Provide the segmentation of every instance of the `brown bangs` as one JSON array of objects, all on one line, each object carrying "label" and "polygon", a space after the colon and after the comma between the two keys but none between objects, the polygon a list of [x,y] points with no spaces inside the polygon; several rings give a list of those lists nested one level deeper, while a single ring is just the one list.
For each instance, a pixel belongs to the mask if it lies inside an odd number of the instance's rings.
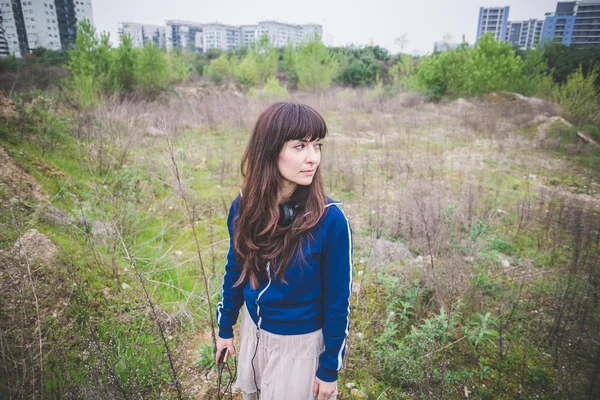
[{"label": "brown bangs", "polygon": [[273,105],[279,109],[274,116],[274,121],[283,142],[294,140],[304,140],[313,141],[324,138],[327,133],[327,125],[323,118],[318,112],[308,105],[292,103],[277,103]]}]

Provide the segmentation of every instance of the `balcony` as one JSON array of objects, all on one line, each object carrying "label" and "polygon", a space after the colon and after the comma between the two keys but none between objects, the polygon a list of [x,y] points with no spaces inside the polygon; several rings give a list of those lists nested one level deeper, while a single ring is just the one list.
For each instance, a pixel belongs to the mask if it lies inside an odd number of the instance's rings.
[{"label": "balcony", "polygon": [[600,11],[600,6],[582,6],[580,5],[577,12],[578,14],[582,13],[586,13],[591,12]]},{"label": "balcony", "polygon": [[600,17],[600,12],[595,12],[593,13],[586,14],[584,15],[579,15],[578,13],[575,19],[577,20],[575,21],[581,20],[585,20]]}]

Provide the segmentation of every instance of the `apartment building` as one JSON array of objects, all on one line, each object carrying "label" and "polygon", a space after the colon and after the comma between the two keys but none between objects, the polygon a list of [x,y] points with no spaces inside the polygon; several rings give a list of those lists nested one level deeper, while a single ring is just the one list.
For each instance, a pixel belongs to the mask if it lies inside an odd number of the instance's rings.
[{"label": "apartment building", "polygon": [[20,0],[0,0],[0,12],[3,16],[3,26],[5,31],[5,35],[8,47],[9,54],[13,54],[17,57],[22,57],[22,55],[28,53],[29,50],[21,6]]},{"label": "apartment building", "polygon": [[301,25],[302,33],[301,43],[302,42],[311,40],[316,37],[317,38],[322,39],[323,37],[323,29],[322,25],[312,24],[304,24],[306,25]]},{"label": "apartment building", "polygon": [[9,52],[17,57],[21,57],[35,48],[40,47],[52,50],[59,50],[69,48],[75,44],[75,31],[77,22],[86,19],[93,22],[91,0],[31,0],[0,0],[0,13],[2,13],[5,33]]},{"label": "apartment building", "polygon": [[524,50],[537,47],[540,41],[542,34],[543,20],[533,19],[522,21],[509,21],[507,25],[507,32],[505,40],[517,47]]},{"label": "apartment building", "polygon": [[204,24],[185,21],[171,21],[166,21],[166,47],[168,52],[174,49],[184,49],[201,52],[211,49],[219,49],[227,51],[250,45],[258,40],[263,36],[267,36],[271,44],[276,47],[284,47],[290,42],[295,45],[315,37],[322,38],[323,26],[314,24],[297,25],[287,24],[270,20],[262,21],[255,25],[247,25],[235,26],[222,24],[217,22]]},{"label": "apartment building", "polygon": [[288,24],[270,20],[260,22],[256,25],[246,25],[241,27],[242,31],[242,45],[248,46],[250,43],[258,41],[264,34],[268,37],[271,44],[275,47],[286,47],[289,41],[295,46],[305,41],[311,40],[315,37],[322,38],[323,34],[323,30],[321,25],[312,24],[298,25]]},{"label": "apartment building", "polygon": [[581,0],[576,3],[574,10],[575,20],[571,40],[571,44],[577,46],[600,46],[600,0]]},{"label": "apartment building", "polygon": [[543,25],[541,39],[542,43],[554,42],[558,42],[568,46],[571,44],[575,22],[575,7],[577,3],[576,1],[570,1],[568,2],[558,2],[557,4],[556,11],[552,13],[547,13]]},{"label": "apartment building", "polygon": [[478,25],[476,38],[478,39],[487,34],[492,34],[496,40],[506,40],[507,34],[507,29],[509,13],[509,6],[503,7],[480,7]]},{"label": "apartment building", "polygon": [[191,51],[200,52],[204,52],[203,35],[203,24],[193,22],[177,20],[166,20],[166,48],[168,52],[174,49],[185,49]]},{"label": "apartment building", "polygon": [[236,49],[241,47],[242,39],[242,32],[240,27],[221,24],[219,23],[210,23],[203,25],[203,31],[202,29],[203,47],[204,51],[212,49],[220,49],[228,51]]},{"label": "apartment building", "polygon": [[166,50],[166,27],[162,26],[135,23],[133,22],[119,22],[118,34],[120,39],[126,34],[131,37],[133,47],[143,47],[149,43],[154,43],[159,48]]},{"label": "apartment building", "polygon": [[4,18],[0,8],[0,58],[5,58],[9,56],[8,42],[6,38],[6,33],[4,27]]}]

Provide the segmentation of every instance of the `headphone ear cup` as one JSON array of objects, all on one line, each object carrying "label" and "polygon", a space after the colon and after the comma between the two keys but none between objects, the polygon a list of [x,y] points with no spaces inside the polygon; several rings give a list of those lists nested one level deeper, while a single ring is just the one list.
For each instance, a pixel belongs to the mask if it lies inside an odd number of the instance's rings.
[{"label": "headphone ear cup", "polygon": [[292,223],[296,215],[296,207],[298,206],[294,206],[289,204],[283,204],[279,206],[280,208],[280,216],[279,220],[278,225],[282,226],[286,226]]}]

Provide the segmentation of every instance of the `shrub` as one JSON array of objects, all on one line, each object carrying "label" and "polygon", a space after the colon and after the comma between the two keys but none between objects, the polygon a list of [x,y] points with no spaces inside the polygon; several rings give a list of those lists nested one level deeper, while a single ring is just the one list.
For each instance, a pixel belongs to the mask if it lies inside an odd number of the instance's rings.
[{"label": "shrub", "polygon": [[169,82],[169,65],[165,56],[159,48],[152,43],[148,43],[141,51],[137,59],[135,70],[136,81],[141,89],[150,91],[165,88]]},{"label": "shrub", "polygon": [[259,83],[258,67],[258,63],[254,52],[249,52],[243,59],[239,65],[235,68],[234,73],[237,80],[243,87],[249,88],[255,86]]},{"label": "shrub", "polygon": [[561,86],[558,91],[558,103],[560,104],[562,113],[565,118],[575,125],[580,125],[597,122],[600,112],[600,107],[597,102],[599,92],[595,84],[598,74],[597,68],[595,68],[585,77],[581,67],[568,76],[566,83]]},{"label": "shrub", "polygon": [[466,96],[476,96],[493,91],[513,91],[528,95],[536,94],[548,85],[544,79],[547,70],[547,66],[541,52],[533,52],[524,60],[516,54],[510,43],[497,41],[489,34],[480,39],[474,48],[470,48],[465,44],[456,49],[441,53],[436,53],[423,59],[417,67],[417,74],[420,88],[433,98],[438,99],[445,95],[453,97]]},{"label": "shrub", "polygon": [[220,85],[223,81],[225,76],[232,74],[232,66],[226,53],[222,53],[218,58],[211,60],[210,64],[204,67],[204,75],[208,76],[216,85]]},{"label": "shrub", "polygon": [[296,51],[295,60],[296,71],[298,76],[298,84],[299,88],[317,89],[329,87],[337,75],[338,63],[332,56],[322,42],[316,38],[300,45]]},{"label": "shrub", "polygon": [[392,85],[396,88],[400,90],[405,91],[409,89],[409,78],[414,74],[415,70],[414,64],[411,56],[405,54],[401,54],[399,62],[395,63],[390,69],[388,73],[392,81]]},{"label": "shrub", "polygon": [[280,85],[279,81],[276,77],[272,77],[268,79],[266,84],[263,90],[262,94],[264,98],[273,99],[282,99],[287,97],[288,93],[286,87]]}]

